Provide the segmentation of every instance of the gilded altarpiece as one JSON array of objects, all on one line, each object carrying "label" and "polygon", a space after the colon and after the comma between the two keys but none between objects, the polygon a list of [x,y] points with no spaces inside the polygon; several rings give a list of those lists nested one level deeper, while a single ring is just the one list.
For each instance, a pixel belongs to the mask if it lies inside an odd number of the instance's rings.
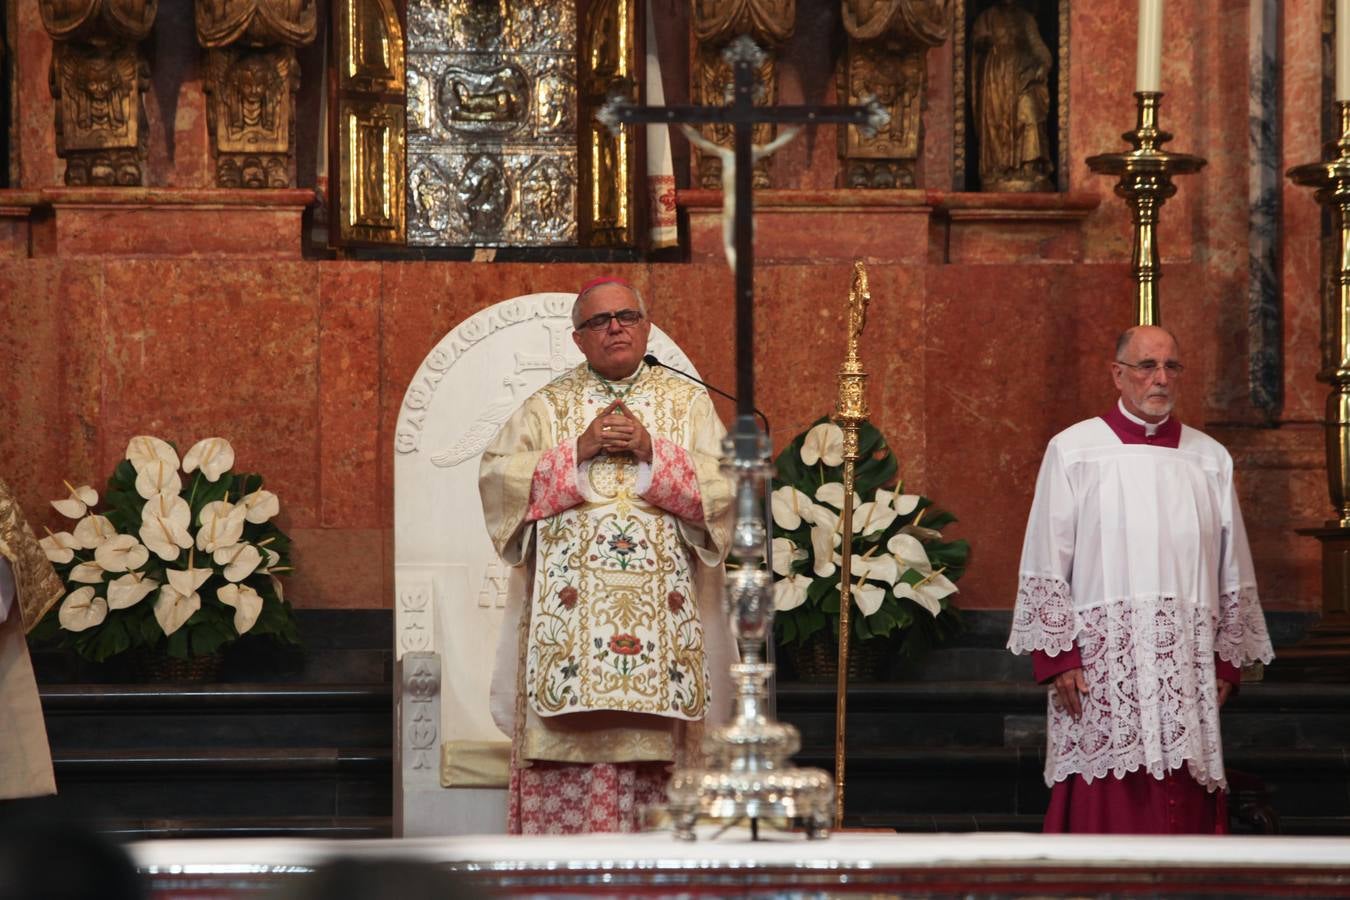
[{"label": "gilded altarpiece", "polygon": [[53,40],[50,85],[56,104],[56,151],[66,162],[65,183],[72,185],[112,185],[135,186],[143,183],[146,152],[146,127],[143,97],[149,85],[149,67],[141,43],[152,31],[157,8],[156,0],[38,0],[44,27]]},{"label": "gilded altarpiece", "polygon": [[331,243],[339,244],[404,245],[406,238],[406,86],[404,52],[404,23],[393,0],[336,0],[333,6],[334,69],[332,87],[330,139]]},{"label": "gilded altarpiece", "polygon": [[573,0],[409,0],[407,65],[408,167],[408,244],[424,246],[514,246],[575,244],[578,240],[577,16]]}]

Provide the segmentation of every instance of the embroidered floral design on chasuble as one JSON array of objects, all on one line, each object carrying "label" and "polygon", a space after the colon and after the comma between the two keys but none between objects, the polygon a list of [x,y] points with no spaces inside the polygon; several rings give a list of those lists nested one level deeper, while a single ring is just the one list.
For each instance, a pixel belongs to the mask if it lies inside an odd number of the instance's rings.
[{"label": "embroidered floral design on chasuble", "polygon": [[[582,465],[578,473],[587,501],[539,522],[526,671],[528,702],[540,716],[605,710],[652,714],[687,720],[702,719],[709,698],[703,631],[696,604],[684,599],[693,596],[692,561],[675,518],[638,494],[639,465],[631,455],[600,455]],[[648,430],[654,439],[686,444],[690,406],[699,392],[691,383],[644,367],[622,399],[627,408]],[[617,394],[583,365],[540,391],[549,412],[554,444],[577,437]]]}]

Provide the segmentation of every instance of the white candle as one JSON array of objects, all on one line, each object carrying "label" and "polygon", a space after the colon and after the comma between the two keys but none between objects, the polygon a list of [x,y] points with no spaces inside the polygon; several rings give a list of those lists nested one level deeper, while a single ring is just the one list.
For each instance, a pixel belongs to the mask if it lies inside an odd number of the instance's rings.
[{"label": "white candle", "polygon": [[1335,99],[1340,100],[1350,100],[1350,0],[1337,0],[1335,16],[1336,49],[1335,66]]},{"label": "white candle", "polygon": [[[1139,5],[1136,92],[1160,92],[1160,78],[1163,10],[1163,0],[1140,0]],[[1350,4],[1350,0],[1338,0],[1338,2]]]}]

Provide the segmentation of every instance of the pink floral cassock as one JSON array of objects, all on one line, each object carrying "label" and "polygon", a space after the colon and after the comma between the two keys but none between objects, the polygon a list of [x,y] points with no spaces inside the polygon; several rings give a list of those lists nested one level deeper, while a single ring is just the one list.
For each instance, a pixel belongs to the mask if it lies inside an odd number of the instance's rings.
[{"label": "pink floral cassock", "polygon": [[531,484],[526,521],[537,521],[559,513],[582,502],[584,498],[577,481],[575,441],[567,440],[543,453],[536,467]]},{"label": "pink floral cassock", "polygon": [[704,516],[696,471],[687,451],[673,442],[663,437],[656,437],[653,441],[652,475],[650,487],[642,494],[647,501],[687,521],[702,523]]},{"label": "pink floral cassock", "polygon": [[509,791],[508,832],[514,834],[571,834],[595,832],[636,832],[641,830],[643,808],[666,804],[667,764],[661,763],[577,764],[537,762],[526,768],[512,768]]}]

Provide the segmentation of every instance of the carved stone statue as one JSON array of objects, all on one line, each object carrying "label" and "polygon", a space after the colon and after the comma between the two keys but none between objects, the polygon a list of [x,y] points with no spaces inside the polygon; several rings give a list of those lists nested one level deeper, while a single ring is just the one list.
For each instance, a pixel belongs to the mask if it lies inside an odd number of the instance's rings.
[{"label": "carved stone statue", "polygon": [[195,19],[198,42],[208,49],[205,86],[208,97],[208,124],[216,167],[215,180],[219,187],[246,188],[281,188],[295,186],[294,107],[299,84],[299,70],[294,48],[309,44],[316,35],[317,20],[315,0],[196,0]]},{"label": "carved stone statue", "polygon": [[1034,17],[1014,0],[1000,0],[976,17],[971,33],[971,89],[974,125],[979,149],[979,172],[982,191],[1053,191],[1049,176],[1053,169],[1046,128],[1049,109],[1048,75],[1054,58],[1042,39]]},{"label": "carved stone statue", "polygon": [[68,185],[142,185],[146,149],[146,125],[142,99],[149,82],[149,68],[139,45],[151,32],[157,8],[156,0],[39,0],[43,23],[54,44],[50,76],[51,91],[56,101],[56,139],[58,155],[67,161],[65,180]]},{"label": "carved stone statue", "polygon": [[852,125],[840,130],[841,185],[852,188],[891,188],[915,186],[915,166],[921,150],[922,121],[926,84],[926,52],[948,40],[951,20],[951,0],[842,0],[842,18],[849,41],[840,72],[839,94],[843,102],[857,105],[874,96],[891,116],[888,124],[869,137]]},{"label": "carved stone statue", "polygon": [[[757,83],[764,89],[755,98],[756,105],[775,105],[777,95],[777,69],[774,51],[792,35],[795,24],[795,0],[692,0],[693,33],[697,43],[693,84],[694,102],[705,105],[723,105],[729,102],[733,76],[733,68],[722,59],[722,49],[737,37],[748,35],[765,53],[765,62],[759,67]],[[704,188],[719,188],[723,182],[721,155],[704,152],[698,156],[698,184]],[[725,149],[733,146],[732,127],[724,124],[711,124],[699,128],[705,139]],[[754,125],[753,142],[759,145],[769,145],[773,140],[776,131],[770,123]],[[770,188],[766,156],[754,166],[753,183],[756,188]]]}]

